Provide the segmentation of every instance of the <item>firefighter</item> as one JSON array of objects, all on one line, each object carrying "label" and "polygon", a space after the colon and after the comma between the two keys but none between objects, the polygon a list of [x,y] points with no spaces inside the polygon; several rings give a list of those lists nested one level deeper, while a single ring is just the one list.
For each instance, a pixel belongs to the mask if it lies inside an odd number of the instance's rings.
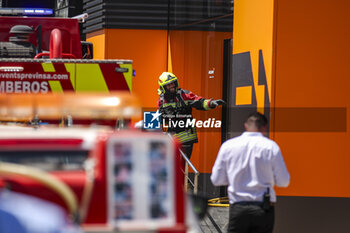
[{"label": "firefighter", "polygon": [[190,159],[192,152],[193,144],[198,142],[196,127],[186,123],[192,120],[192,108],[195,108],[199,110],[208,110],[216,108],[218,106],[226,103],[222,100],[206,99],[197,95],[190,91],[181,89],[179,85],[177,77],[172,73],[168,72],[163,72],[158,79],[159,88],[158,91],[159,97],[157,104],[162,119],[163,129],[174,136],[182,144],[182,148],[188,159]]}]

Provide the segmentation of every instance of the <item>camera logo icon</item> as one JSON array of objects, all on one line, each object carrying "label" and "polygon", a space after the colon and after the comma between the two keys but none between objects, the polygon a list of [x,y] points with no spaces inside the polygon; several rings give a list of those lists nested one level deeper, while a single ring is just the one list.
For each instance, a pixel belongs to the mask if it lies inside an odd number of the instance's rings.
[{"label": "camera logo icon", "polygon": [[144,112],[143,115],[143,128],[146,129],[161,129],[161,112],[160,114],[158,110],[155,112]]}]

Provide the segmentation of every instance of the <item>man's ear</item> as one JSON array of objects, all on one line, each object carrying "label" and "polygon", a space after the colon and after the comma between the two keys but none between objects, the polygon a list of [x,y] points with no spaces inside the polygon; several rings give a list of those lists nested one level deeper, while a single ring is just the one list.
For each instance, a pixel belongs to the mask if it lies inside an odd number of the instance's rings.
[{"label": "man's ear", "polygon": [[247,132],[248,129],[248,124],[246,123],[244,123],[244,127]]},{"label": "man's ear", "polygon": [[267,126],[263,126],[260,131],[261,133],[265,134],[267,131]]}]

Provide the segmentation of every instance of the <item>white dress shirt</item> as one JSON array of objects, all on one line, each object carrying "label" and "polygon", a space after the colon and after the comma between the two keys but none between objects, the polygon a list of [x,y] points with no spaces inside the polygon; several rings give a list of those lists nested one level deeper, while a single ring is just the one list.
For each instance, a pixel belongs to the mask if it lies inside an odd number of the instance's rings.
[{"label": "white dress shirt", "polygon": [[264,192],[270,187],[270,202],[276,202],[276,196],[273,186],[287,187],[289,185],[290,177],[282,156],[279,146],[275,142],[264,136],[259,132],[244,132],[242,135],[231,139],[222,144],[212,170],[211,179],[212,183],[217,186],[224,185],[228,185],[228,196],[231,204],[242,201],[262,201]]}]

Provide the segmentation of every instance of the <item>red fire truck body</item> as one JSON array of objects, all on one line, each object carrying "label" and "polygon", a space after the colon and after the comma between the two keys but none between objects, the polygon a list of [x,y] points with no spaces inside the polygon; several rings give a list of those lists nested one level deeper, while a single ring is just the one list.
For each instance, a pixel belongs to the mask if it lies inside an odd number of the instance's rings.
[{"label": "red fire truck body", "polygon": [[[20,164],[45,170],[69,186],[77,197],[78,211],[82,226],[87,231],[94,229],[110,229],[118,226],[119,220],[124,220],[124,227],[141,230],[149,229],[160,232],[185,232],[185,208],[183,186],[183,174],[179,171],[182,163],[176,147],[168,136],[155,133],[147,133],[136,130],[114,132],[110,130],[71,128],[41,128],[37,129],[25,127],[6,127],[1,127],[0,136],[0,158],[1,162]],[[164,191],[162,187],[158,190],[163,190],[160,196],[167,195],[165,199],[161,199],[165,204],[166,215],[155,215],[149,214],[147,219],[135,220],[136,213],[129,218],[118,217],[118,213],[124,213],[113,209],[124,208],[124,204],[134,212],[138,211],[136,205],[139,201],[136,192],[145,193],[140,202],[144,202],[153,196],[147,190],[134,186],[129,199],[123,199],[124,195],[129,194],[129,191],[122,190],[118,192],[114,190],[126,184],[118,180],[117,166],[111,166],[111,156],[117,156],[117,152],[111,153],[108,148],[114,148],[109,145],[115,138],[128,145],[139,146],[146,137],[153,143],[164,142],[171,151],[171,166],[160,173],[167,173],[168,190]],[[69,211],[69,207],[59,195],[46,187],[41,183],[30,178],[6,176],[1,178],[1,185],[13,191],[24,193],[56,203]],[[134,159],[142,160],[149,155],[140,150],[130,162],[130,168],[141,166]],[[167,223],[158,225],[150,222],[164,218],[169,218]],[[134,175],[139,171],[135,170],[133,177],[142,181],[147,174],[143,176]],[[150,167],[150,175],[158,167]],[[136,222],[136,226],[133,222],[128,224],[128,220]],[[151,213],[153,209],[149,207]]]},{"label": "red fire truck body", "polygon": [[106,92],[118,90],[132,91],[132,80],[134,73],[131,60],[116,59],[102,60],[93,60],[87,58],[92,58],[93,49],[91,44],[80,41],[80,33],[77,19],[59,18],[31,17],[0,17],[0,93],[39,93],[73,91],[80,92],[85,91]]},{"label": "red fire truck body", "polygon": [[[76,195],[80,202],[84,187],[87,179],[83,164],[86,159],[91,158],[98,162],[95,167],[95,183],[94,188],[97,192],[93,192],[93,200],[90,204],[89,208],[90,210],[85,222],[92,222],[101,224],[107,222],[106,197],[106,175],[104,171],[106,170],[104,151],[103,145],[107,137],[102,135],[98,138],[98,131],[91,130],[71,129],[46,129],[41,129],[36,131],[32,128],[14,127],[3,127],[0,137],[0,146],[2,161],[18,163],[25,165],[35,166],[50,172],[56,176],[70,187]],[[5,181],[6,185],[14,191],[22,192],[57,203],[67,209],[67,207],[61,198],[34,180],[22,178],[21,179],[9,180]],[[72,160],[75,156],[80,158],[73,163],[68,163],[62,164],[61,159]],[[102,136],[105,140],[100,140]]]},{"label": "red fire truck body", "polygon": [[[186,232],[185,203],[186,201],[183,188],[184,178],[181,169],[183,163],[179,154],[178,145],[165,135],[134,130],[117,131],[110,128],[68,128],[61,128],[50,125],[41,127],[38,120],[33,127],[2,126],[0,132],[0,184],[4,188],[32,195],[58,204],[66,209],[71,215],[78,216],[85,231],[100,232],[128,229],[139,232],[145,231],[160,232]],[[0,122],[29,122],[33,119],[61,120],[71,116],[73,121],[97,119],[118,121],[125,119],[130,122],[132,117],[140,117],[141,107],[136,112],[133,98],[118,96],[88,96],[87,92],[132,91],[132,80],[134,73],[131,60],[91,60],[92,48],[80,42],[78,21],[74,19],[56,18],[0,17],[0,93],[7,93],[0,96]],[[28,177],[22,172],[19,176],[15,175],[20,169],[9,170],[3,169],[7,163],[19,164],[29,167],[36,167],[45,173],[36,172]],[[64,186],[69,186],[59,192],[49,184],[56,179]],[[84,94],[79,101],[75,101],[72,91],[76,94]],[[46,176],[51,177],[48,181],[43,180]],[[95,107],[86,111],[85,107]]]},{"label": "red fire truck body", "polygon": [[[4,189],[27,194],[53,202],[65,208],[70,215],[80,222],[84,230],[90,232],[107,232],[116,229],[122,231],[187,232],[184,185],[183,162],[179,150],[179,145],[168,136],[160,132],[145,132],[138,129],[116,129],[108,126],[50,125],[35,124],[34,126],[25,126],[19,122],[25,122],[35,116],[39,119],[59,119],[68,114],[73,120],[96,119],[110,120],[123,119],[127,120],[140,115],[140,106],[137,98],[125,92],[107,94],[70,93],[60,94],[51,93],[38,95],[26,94],[0,94],[0,122],[5,120],[7,124],[0,125],[0,186]],[[17,125],[9,124],[9,119],[15,119]]]},{"label": "red fire truck body", "polygon": [[[0,17],[0,41],[8,41],[12,34],[10,34],[10,30],[13,26],[20,25],[26,25],[32,28],[34,32],[29,35],[29,40],[37,49],[40,45],[43,51],[50,51],[50,40],[51,34],[53,29],[59,29],[61,32],[61,36],[62,52],[71,54],[77,59],[82,59],[82,51],[80,39],[80,32],[78,23],[77,19],[62,18],[42,17]],[[41,34],[41,38],[38,38],[39,34]],[[41,33],[38,31],[41,27]],[[39,44],[41,40],[41,44]]]}]

